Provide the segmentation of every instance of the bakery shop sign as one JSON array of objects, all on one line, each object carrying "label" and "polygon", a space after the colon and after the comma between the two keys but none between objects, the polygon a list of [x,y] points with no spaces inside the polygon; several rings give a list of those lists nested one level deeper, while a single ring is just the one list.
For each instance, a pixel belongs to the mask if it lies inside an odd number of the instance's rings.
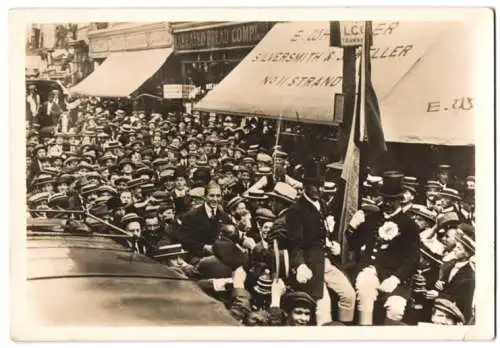
[{"label": "bakery shop sign", "polygon": [[227,26],[202,30],[195,30],[182,32],[174,34],[174,46],[177,51],[188,50],[196,50],[220,48],[255,45],[261,40],[270,29],[272,25],[268,22],[254,22]]}]

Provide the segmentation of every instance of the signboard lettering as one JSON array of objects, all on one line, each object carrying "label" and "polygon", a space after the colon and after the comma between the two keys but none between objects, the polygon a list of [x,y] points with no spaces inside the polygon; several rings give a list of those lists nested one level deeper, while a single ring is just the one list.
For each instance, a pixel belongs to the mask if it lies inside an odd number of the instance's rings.
[{"label": "signboard lettering", "polygon": [[174,43],[176,50],[189,50],[198,49],[221,48],[235,46],[253,45],[259,42],[271,28],[271,23],[267,22],[250,23],[240,24],[211,29],[201,30],[196,30],[178,33],[174,34]]},{"label": "signboard lettering", "polygon": [[354,21],[340,21],[340,38],[342,47],[354,46],[363,45],[365,27],[364,29],[364,22]]},{"label": "signboard lettering", "polygon": [[426,112],[430,112],[453,111],[461,110],[466,111],[472,110],[474,107],[473,98],[469,97],[457,97],[459,98],[454,98],[448,103],[443,104],[441,101],[429,101],[426,108]]},{"label": "signboard lettering", "polygon": [[195,87],[194,85],[172,84],[166,84],[164,85],[163,86],[163,95],[165,99],[187,99],[192,91]]},{"label": "signboard lettering", "polygon": [[264,76],[261,82],[262,85],[271,85],[293,87],[334,87],[342,84],[342,76]]}]

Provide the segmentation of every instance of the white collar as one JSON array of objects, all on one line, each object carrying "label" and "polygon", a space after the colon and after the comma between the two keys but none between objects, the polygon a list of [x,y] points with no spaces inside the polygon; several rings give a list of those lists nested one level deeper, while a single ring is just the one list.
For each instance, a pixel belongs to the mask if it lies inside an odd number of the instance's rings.
[{"label": "white collar", "polygon": [[455,263],[454,268],[459,269],[463,267],[468,264],[469,261],[467,260],[468,261],[463,261],[457,262]]},{"label": "white collar", "polygon": [[310,197],[309,198],[305,192],[303,195],[306,199],[308,201],[315,207],[316,207],[317,210],[320,211],[320,205],[319,201],[313,201]]},{"label": "white collar", "polygon": [[[207,214],[208,217],[211,218],[213,217],[213,208],[212,208],[206,203],[204,203],[205,210]],[[216,209],[217,211],[217,208]]]}]

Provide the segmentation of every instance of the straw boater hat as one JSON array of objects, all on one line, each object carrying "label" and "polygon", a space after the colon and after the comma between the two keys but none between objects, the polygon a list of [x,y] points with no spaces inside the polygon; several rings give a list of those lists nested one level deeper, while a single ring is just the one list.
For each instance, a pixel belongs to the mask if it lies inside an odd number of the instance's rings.
[{"label": "straw boater hat", "polygon": [[273,280],[271,276],[270,271],[269,269],[265,269],[264,273],[260,275],[253,289],[256,293],[262,295],[267,296],[271,294],[271,287]]},{"label": "straw boater hat", "polygon": [[195,198],[204,199],[205,195],[205,188],[203,187],[197,187],[192,189],[191,189],[188,194],[191,198]]},{"label": "straw boater hat", "polygon": [[282,182],[277,182],[275,186],[272,191],[267,193],[268,196],[284,201],[288,203],[294,203],[297,197],[298,193],[292,186],[286,183]]},{"label": "straw boater hat", "polygon": [[182,248],[181,244],[165,244],[167,245],[162,245],[158,246],[157,251],[157,253],[153,256],[155,259],[166,258],[184,255],[188,253]]},{"label": "straw boater hat", "polygon": [[143,220],[140,216],[135,213],[128,213],[121,218],[121,224],[124,228],[128,223],[135,221],[141,223],[143,222]]},{"label": "straw boater hat", "polygon": [[434,180],[428,180],[425,185],[426,191],[431,192],[439,192],[441,189],[441,187],[438,181]]},{"label": "straw boater hat", "polygon": [[267,195],[266,195],[264,191],[259,189],[252,189],[254,190],[249,190],[242,195],[243,198],[250,200],[266,200],[270,197]]},{"label": "straw boater hat", "polygon": [[426,206],[417,204],[413,204],[408,211],[419,216],[423,218],[432,223],[436,222],[437,214],[436,212],[429,210]]},{"label": "straw boater hat", "polygon": [[235,208],[238,204],[244,202],[244,198],[239,195],[237,195],[228,201],[226,207],[227,210],[230,211]]},{"label": "straw boater hat", "polygon": [[466,251],[468,251],[471,255],[475,255],[475,240],[474,235],[469,235],[461,229],[460,229],[459,233],[456,234],[456,242],[462,244],[462,245]]},{"label": "straw boater hat", "polygon": [[326,193],[333,193],[337,192],[337,188],[334,182],[325,181],[323,185],[320,189],[321,192]]},{"label": "straw boater hat", "polygon": [[264,176],[271,175],[272,173],[272,168],[267,166],[262,166],[258,168],[256,173],[255,174],[255,175],[260,176]]},{"label": "straw boater hat", "polygon": [[48,200],[47,205],[52,208],[58,209],[69,209],[70,203],[69,196],[63,193],[56,193],[52,195],[48,198]]},{"label": "straw boater hat", "polygon": [[41,174],[35,179],[34,184],[35,186],[39,186],[47,184],[52,184],[54,181],[52,175],[48,174]]},{"label": "straw boater hat", "polygon": [[437,168],[438,172],[449,172],[451,168],[452,167],[448,164],[439,164]]},{"label": "straw boater hat", "polygon": [[32,207],[44,201],[46,201],[47,203],[50,194],[47,192],[39,192],[41,193],[36,193],[28,197],[28,205]]},{"label": "straw boater hat", "polygon": [[456,201],[460,201],[461,199],[459,192],[460,191],[450,188],[443,188],[439,194],[440,197],[447,198]]},{"label": "straw boater hat", "polygon": [[413,193],[413,195],[416,195],[418,187],[419,186],[418,181],[416,177],[406,176],[404,176],[403,181],[403,185],[404,189],[409,191]]},{"label": "straw boater hat", "polygon": [[83,196],[87,195],[91,193],[96,192],[99,190],[99,186],[96,184],[87,184],[83,186],[82,186],[80,191]]},{"label": "straw boater hat", "polygon": [[362,200],[361,205],[361,209],[366,212],[379,212],[380,210],[379,206],[377,205],[375,201],[372,200],[365,197],[363,197]]}]

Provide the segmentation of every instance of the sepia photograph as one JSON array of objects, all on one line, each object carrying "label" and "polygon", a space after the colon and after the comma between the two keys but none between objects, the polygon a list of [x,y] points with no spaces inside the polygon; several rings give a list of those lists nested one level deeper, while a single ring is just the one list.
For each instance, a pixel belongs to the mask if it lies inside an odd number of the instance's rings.
[{"label": "sepia photograph", "polygon": [[129,333],[112,336],[116,341],[134,334],[134,327],[170,328],[161,338],[204,336],[188,327],[213,327],[224,338],[243,328],[276,336],[280,327],[296,327],[303,337],[359,339],[363,332],[383,338],[448,337],[452,339],[490,339],[494,337],[494,218],[491,198],[493,184],[494,60],[494,12],[490,9],[473,8],[442,11],[436,8],[408,15],[409,10],[324,11],[318,18],[296,11],[286,20],[275,12],[239,11],[236,16],[212,14],[193,20],[203,10],[166,11],[162,17],[142,13],[110,16],[103,10],[67,10],[11,11],[11,23],[17,39],[11,88],[17,127],[11,149],[15,170],[17,210],[10,268],[24,271],[11,275],[13,303],[12,340],[65,339],[51,334],[59,329],[100,328],[67,335],[67,339],[94,339],[117,328]]}]

